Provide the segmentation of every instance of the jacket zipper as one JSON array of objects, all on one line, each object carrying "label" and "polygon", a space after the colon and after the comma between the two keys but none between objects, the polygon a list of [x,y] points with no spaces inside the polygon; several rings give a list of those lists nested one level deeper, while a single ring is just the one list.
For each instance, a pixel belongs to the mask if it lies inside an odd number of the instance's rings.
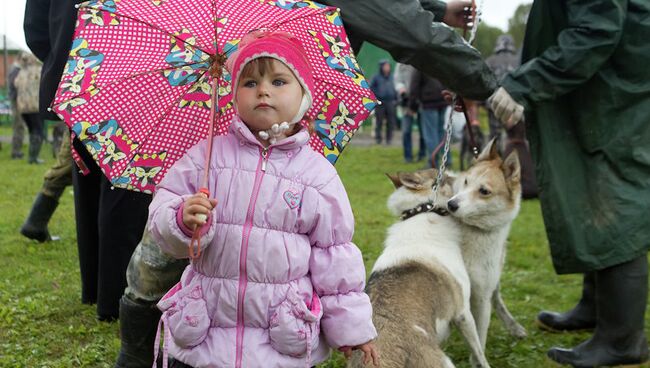
[{"label": "jacket zipper", "polygon": [[261,156],[257,167],[255,179],[243,232],[242,245],[240,250],[239,269],[238,301],[237,308],[237,324],[236,347],[236,367],[241,368],[243,349],[244,319],[244,299],[247,283],[247,273],[246,262],[249,238],[253,225],[253,217],[255,207],[261,184],[262,179],[266,170],[266,166],[271,149],[267,147],[260,150]]}]

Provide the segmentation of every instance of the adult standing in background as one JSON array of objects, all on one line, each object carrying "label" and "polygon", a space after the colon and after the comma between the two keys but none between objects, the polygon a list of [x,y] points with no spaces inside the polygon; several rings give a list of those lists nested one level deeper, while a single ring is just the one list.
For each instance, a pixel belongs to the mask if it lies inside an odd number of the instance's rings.
[{"label": "adult standing in background", "polygon": [[409,103],[409,95],[411,78],[415,68],[407,64],[397,63],[395,67],[394,78],[395,87],[397,91],[399,98],[398,110],[401,114],[401,125],[404,160],[408,163],[413,161],[412,136],[413,125],[417,125],[419,128],[418,148],[417,161],[424,159],[426,149],[421,127],[421,122],[417,115],[417,111],[411,110]]},{"label": "adult standing in background", "polygon": [[[81,275],[82,303],[89,304],[97,304],[97,318],[101,321],[115,321],[119,315],[119,300],[126,285],[126,269],[133,250],[141,239],[147,216],[147,208],[151,199],[150,195],[125,190],[112,187],[81,142],[74,138],[73,145],[83,164],[89,171],[85,174],[73,169],[73,178],[77,240]],[[53,99],[69,54],[77,16],[75,5],[82,1],[68,0],[27,0],[24,26],[28,45],[44,62],[40,99],[41,112],[45,112]]]},{"label": "adult standing in background", "polygon": [[526,127],[536,168],[543,214],[555,269],[558,274],[584,273],[582,298],[573,309],[565,313],[541,312],[537,317],[541,325],[554,330],[571,330],[596,329],[590,339],[572,348],[551,348],[547,354],[553,361],[577,367],[595,367],[645,363],[648,359],[648,345],[644,331],[648,286],[648,266],[647,253],[650,246],[650,218],[647,214],[650,203],[650,75],[650,43],[646,40],[650,30],[650,3],[646,0],[543,0],[535,0],[530,13],[522,54],[522,66],[506,76],[491,102],[496,115],[509,127],[519,121],[522,111],[526,111]]},{"label": "adult standing in background", "polygon": [[27,52],[22,52],[19,57],[19,63],[20,69],[14,81],[17,94],[16,104],[18,112],[27,125],[29,136],[28,163],[33,164],[40,164],[44,162],[38,157],[40,153],[43,141],[44,133],[44,122],[39,113],[39,88],[41,69],[41,63],[35,56]]},{"label": "adult standing in background", "polygon": [[391,66],[388,60],[383,59],[379,61],[379,72],[371,79],[370,87],[380,103],[375,109],[374,113],[376,121],[375,130],[375,140],[377,144],[382,144],[382,128],[385,122],[386,129],[385,136],[385,141],[387,145],[391,145],[393,130],[396,126],[396,117],[397,93],[395,87],[391,70]]},{"label": "adult standing in background", "polygon": [[[427,76],[417,70],[413,72],[410,84],[409,101],[411,110],[415,110],[419,107],[419,115],[421,122],[422,133],[424,137],[427,158],[429,167],[439,167],[439,161],[442,155],[441,149],[434,159],[432,156],[437,146],[441,143],[444,136],[445,112],[448,104],[443,95],[444,86],[437,79]],[[448,155],[446,164],[451,165],[451,156]]]},{"label": "adult standing in background", "polygon": [[9,99],[11,104],[13,121],[12,128],[12,144],[11,159],[20,159],[24,156],[22,149],[24,139],[25,125],[21,115],[19,113],[17,107],[17,91],[15,85],[15,80],[20,70],[19,62],[15,61],[13,62],[9,70],[7,78],[9,90]]}]

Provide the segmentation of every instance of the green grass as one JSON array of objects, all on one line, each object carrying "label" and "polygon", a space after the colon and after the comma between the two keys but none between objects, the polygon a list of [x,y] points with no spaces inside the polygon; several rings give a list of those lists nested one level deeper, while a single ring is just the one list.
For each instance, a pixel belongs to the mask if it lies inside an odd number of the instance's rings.
[{"label": "green grass", "polygon": [[[2,191],[0,198],[0,367],[111,367],[119,349],[118,325],[96,322],[94,307],[80,304],[80,281],[76,245],[72,189],[65,192],[50,225],[51,232],[61,236],[61,241],[44,244],[35,243],[20,236],[18,231],[42,182],[41,177],[53,160],[47,144],[40,155],[48,161],[42,166],[28,165],[23,161],[9,160],[10,146],[4,142],[0,155],[0,187]],[[553,345],[571,346],[586,338],[587,334],[557,335],[539,332],[534,326],[534,317],[541,308],[567,309],[577,300],[581,281],[577,276],[556,276],[552,269],[538,201],[526,201],[512,228],[507,264],[502,279],[502,292],[511,312],[529,330],[529,338],[518,341],[508,335],[497,320],[493,320],[488,339],[487,358],[493,367],[546,367],[545,351]],[[363,251],[366,266],[369,270],[381,250],[386,228],[395,221],[385,207],[386,199],[393,187],[383,173],[416,169],[423,164],[402,164],[401,149],[393,148],[351,146],[337,165],[349,195],[356,218],[355,242]],[[468,351],[463,341],[454,333],[446,349],[459,368],[468,367]],[[343,359],[337,354],[321,367],[343,367]],[[0,136],[9,136],[8,128],[0,126]]]}]

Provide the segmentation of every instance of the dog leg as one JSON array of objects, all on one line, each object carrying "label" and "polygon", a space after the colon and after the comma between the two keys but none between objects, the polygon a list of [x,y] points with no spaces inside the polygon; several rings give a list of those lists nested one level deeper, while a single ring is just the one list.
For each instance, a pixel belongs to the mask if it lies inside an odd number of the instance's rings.
[{"label": "dog leg", "polygon": [[443,368],[456,368],[454,364],[453,363],[450,358],[445,355],[444,357],[443,364]]},{"label": "dog leg", "polygon": [[492,303],[495,309],[497,315],[502,322],[505,326],[509,333],[514,337],[521,339],[527,337],[527,332],[525,328],[520,324],[516,321],[507,308],[501,296],[500,291],[500,287],[497,287],[494,292],[492,298]]},{"label": "dog leg", "polygon": [[490,368],[484,353],[484,349],[482,347],[476,327],[477,326],[471,312],[466,308],[458,317],[454,319],[454,323],[458,327],[469,346],[472,355],[470,361],[473,367],[478,368]]},{"label": "dog leg", "polygon": [[[472,314],[476,323],[476,328],[481,343],[481,347],[485,350],[487,338],[487,332],[489,328],[491,313],[491,294],[483,295],[479,292],[475,294],[473,293],[471,297],[471,308]],[[476,290],[473,286],[472,291]]]}]

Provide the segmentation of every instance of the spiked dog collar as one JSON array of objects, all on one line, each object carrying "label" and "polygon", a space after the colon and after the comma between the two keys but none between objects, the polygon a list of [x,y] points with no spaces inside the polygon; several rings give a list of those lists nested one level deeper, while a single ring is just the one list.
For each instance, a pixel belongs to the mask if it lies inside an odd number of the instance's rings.
[{"label": "spiked dog collar", "polygon": [[433,203],[429,201],[429,202],[422,203],[417,206],[416,207],[402,212],[400,219],[403,221],[408,219],[416,215],[423,213],[429,212],[433,212],[441,216],[446,216],[450,213],[444,208],[440,207],[436,207]]}]

